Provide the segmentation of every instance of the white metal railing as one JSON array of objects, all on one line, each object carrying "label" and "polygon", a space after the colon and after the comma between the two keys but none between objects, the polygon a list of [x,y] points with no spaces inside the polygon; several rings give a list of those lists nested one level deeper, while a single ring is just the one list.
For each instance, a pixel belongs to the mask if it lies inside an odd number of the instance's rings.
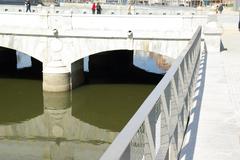
[{"label": "white metal railing", "polygon": [[194,90],[195,83],[197,75],[197,71],[199,66],[201,47],[201,27],[199,27],[185,49],[182,52],[163,78],[143,103],[135,114],[119,134],[110,146],[101,157],[100,160],[156,160],[154,159],[163,160],[174,160],[178,159],[186,128],[190,111]]}]

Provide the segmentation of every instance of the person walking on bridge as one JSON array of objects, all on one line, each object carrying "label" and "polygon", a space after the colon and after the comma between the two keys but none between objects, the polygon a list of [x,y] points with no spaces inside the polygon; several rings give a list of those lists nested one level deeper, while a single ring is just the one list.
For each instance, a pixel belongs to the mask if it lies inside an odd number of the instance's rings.
[{"label": "person walking on bridge", "polygon": [[30,0],[25,0],[26,12],[29,12],[27,11],[31,12],[31,4]]},{"label": "person walking on bridge", "polygon": [[240,32],[240,9],[239,11],[239,17],[238,28]]},{"label": "person walking on bridge", "polygon": [[222,13],[223,9],[223,4],[219,4],[218,10],[220,14]]},{"label": "person walking on bridge", "polygon": [[93,2],[92,6],[91,10],[92,8],[92,14],[95,14],[96,6],[95,2]]},{"label": "person walking on bridge", "polygon": [[97,14],[101,14],[102,9],[100,3],[98,2],[96,7],[97,9]]}]

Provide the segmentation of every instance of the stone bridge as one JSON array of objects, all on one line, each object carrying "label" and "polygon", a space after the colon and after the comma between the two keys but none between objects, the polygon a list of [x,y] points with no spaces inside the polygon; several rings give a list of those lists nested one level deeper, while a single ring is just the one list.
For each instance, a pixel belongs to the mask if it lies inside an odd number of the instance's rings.
[{"label": "stone bridge", "polygon": [[[203,30],[204,34],[204,42],[206,45],[202,46],[202,27],[197,27],[200,25],[204,26],[207,22],[206,16],[185,15],[177,16],[143,15],[126,16],[120,15],[98,15],[60,14],[44,12],[40,13],[3,13],[0,15],[1,20],[0,25],[0,46],[14,49],[22,52],[39,60],[43,63],[43,89],[49,91],[58,91],[69,90],[76,83],[81,83],[81,76],[83,65],[82,58],[95,54],[107,51],[122,50],[128,50],[152,52],[176,59],[166,74],[139,108],[138,110],[100,158],[101,160],[126,159],[160,159],[169,160],[178,159],[180,154],[189,118],[192,113],[191,107],[194,105],[194,101],[197,84],[203,70],[203,66],[202,53],[219,53],[220,47],[220,36],[222,31],[215,21],[210,21]],[[52,124],[48,126],[44,126],[50,137],[63,137],[64,129],[70,127],[66,125],[60,125],[54,119],[59,115],[67,122],[73,122],[79,126],[88,127],[89,131],[95,130],[100,133],[103,131],[82,123],[71,116],[71,108],[60,107],[57,111],[51,108],[51,105],[45,105],[45,110],[43,115],[19,125],[0,126],[1,136],[6,138],[11,129],[19,129],[19,133],[24,132],[33,128],[34,133],[28,132],[37,136],[42,135],[36,131],[36,125],[46,120],[43,118],[51,119]],[[53,153],[60,153],[69,147],[67,143],[61,143],[63,148],[53,145]],[[112,138],[110,131],[106,136],[106,143]],[[67,132],[66,138],[71,139],[73,132]],[[0,146],[5,143],[10,144],[3,139]]]},{"label": "stone bridge", "polygon": [[65,13],[65,14],[50,13],[43,10],[40,12],[31,13],[15,12],[4,12],[0,13],[0,46],[17,50],[35,58],[43,63],[43,90],[50,91],[61,91],[68,90],[82,83],[83,79],[83,63],[82,58],[101,52],[119,50],[129,50],[151,52],[157,53],[167,57],[175,59],[187,43],[192,36],[198,25],[205,25],[207,21],[207,16],[191,15],[132,15],[97,15]]}]

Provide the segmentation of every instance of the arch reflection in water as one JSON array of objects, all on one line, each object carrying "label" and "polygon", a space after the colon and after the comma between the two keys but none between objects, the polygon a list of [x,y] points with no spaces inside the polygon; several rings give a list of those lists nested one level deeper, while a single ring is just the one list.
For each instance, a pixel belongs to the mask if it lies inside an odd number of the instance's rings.
[{"label": "arch reflection in water", "polygon": [[116,136],[117,132],[111,132],[107,130],[101,129],[87,123],[83,122],[72,116],[71,97],[71,92],[55,93],[51,93],[43,92],[44,106],[44,113],[36,117],[26,121],[18,123],[0,125],[0,159],[22,159],[26,160],[31,159],[47,159],[51,160],[72,159],[89,159],[89,155],[91,155],[91,159],[98,159]]},{"label": "arch reflection in water", "polygon": [[135,50],[133,56],[133,64],[138,67],[148,72],[159,74],[165,74],[168,69],[170,68],[171,64],[174,60],[172,58],[164,56],[163,55],[151,52],[147,52],[138,50]]}]

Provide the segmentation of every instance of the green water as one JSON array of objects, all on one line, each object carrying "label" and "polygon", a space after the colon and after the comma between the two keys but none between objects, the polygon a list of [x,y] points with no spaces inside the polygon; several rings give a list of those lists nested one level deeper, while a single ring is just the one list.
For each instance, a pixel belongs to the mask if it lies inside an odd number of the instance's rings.
[{"label": "green water", "polygon": [[81,86],[69,92],[53,93],[42,91],[42,63],[32,59],[32,67],[21,70],[16,70],[16,51],[3,49],[0,55],[0,160],[93,160],[99,159],[104,152],[121,130],[126,124],[156,85],[160,80],[162,76],[158,74],[151,74],[138,68],[133,65],[133,53],[130,51],[119,51],[113,54],[99,54],[89,58],[89,73],[85,73],[86,82]]},{"label": "green water", "polygon": [[73,91],[73,99],[72,103],[73,109],[73,116],[74,116],[93,125],[97,126],[101,128],[105,128],[115,132],[119,132],[130,118],[131,118],[141,104],[154,87],[154,85],[126,84],[103,84],[99,85],[95,84],[93,85],[88,85],[80,87]]},{"label": "green water", "polygon": [[92,84],[84,85],[75,89],[71,92],[57,93],[42,93],[42,80],[16,79],[0,78],[0,87],[1,85],[0,96],[0,159],[52,159],[56,160],[63,159],[89,159],[90,154],[92,159],[98,159],[136,111],[146,97],[155,86],[151,84]]}]

